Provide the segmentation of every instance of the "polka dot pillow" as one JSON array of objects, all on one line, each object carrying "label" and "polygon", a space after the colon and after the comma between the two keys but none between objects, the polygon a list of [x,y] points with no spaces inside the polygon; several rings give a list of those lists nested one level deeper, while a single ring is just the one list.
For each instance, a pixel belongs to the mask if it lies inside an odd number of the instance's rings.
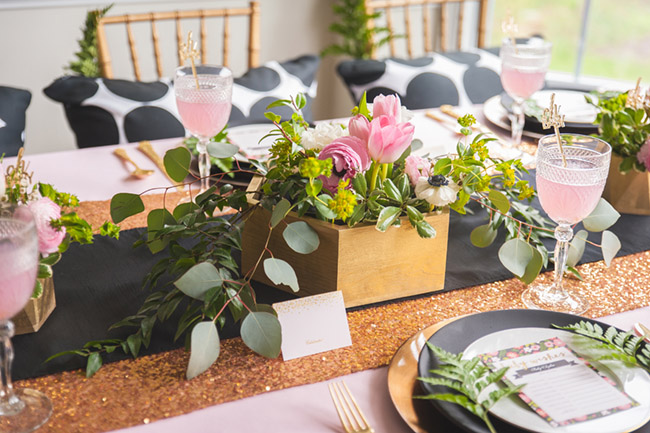
[{"label": "polka dot pillow", "polygon": [[[172,81],[165,79],[148,83],[115,79],[93,78],[77,76],[65,76],[58,79],[43,91],[48,97],[63,104],[68,121],[76,137],[78,148],[174,137],[181,137],[186,135],[177,110]],[[301,92],[307,95],[306,119],[311,121],[311,103],[316,94],[315,76],[319,63],[319,58],[315,56],[304,56],[282,63],[273,61],[250,70],[240,78],[236,78],[233,88],[233,106],[228,125],[233,126],[250,123],[268,122],[264,116],[266,105],[278,98],[287,98]],[[291,114],[288,110],[280,108],[272,110],[285,118]]]},{"label": "polka dot pillow", "polygon": [[15,156],[24,144],[24,135],[26,120],[26,111],[31,101],[31,93],[26,90],[3,86],[0,86],[0,158],[3,154],[6,156]]},{"label": "polka dot pillow", "polygon": [[355,60],[345,61],[339,64],[337,70],[347,86],[354,100],[359,101],[365,90],[367,99],[371,101],[378,94],[399,94],[403,104],[410,109],[433,108],[444,104],[459,105],[467,105],[481,103],[503,91],[500,81],[500,58],[489,50],[475,49],[464,52],[436,53],[429,56],[409,60],[392,58],[381,61],[373,60]]}]

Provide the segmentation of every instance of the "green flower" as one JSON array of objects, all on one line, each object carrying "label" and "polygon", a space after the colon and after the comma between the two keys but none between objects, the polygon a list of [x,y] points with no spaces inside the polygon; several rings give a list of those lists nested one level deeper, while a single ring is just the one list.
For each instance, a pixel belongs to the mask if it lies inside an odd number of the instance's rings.
[{"label": "green flower", "polygon": [[351,215],[354,209],[357,204],[356,197],[353,191],[346,189],[349,184],[349,180],[340,180],[338,186],[338,190],[327,206],[336,213],[338,218],[344,221]]},{"label": "green flower", "polygon": [[328,177],[331,175],[332,167],[332,159],[321,160],[314,157],[309,158],[303,159],[300,163],[299,171],[301,176],[307,178],[316,178],[321,175]]}]

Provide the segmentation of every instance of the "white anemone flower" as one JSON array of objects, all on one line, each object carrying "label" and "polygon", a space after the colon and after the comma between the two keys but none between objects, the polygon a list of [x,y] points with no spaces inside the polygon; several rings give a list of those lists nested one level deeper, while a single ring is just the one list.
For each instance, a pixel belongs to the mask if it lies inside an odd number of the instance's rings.
[{"label": "white anemone flower", "polygon": [[331,143],[334,140],[348,134],[347,131],[338,124],[324,123],[318,123],[315,128],[309,128],[302,134],[300,143],[303,148],[310,150],[320,150]]},{"label": "white anemone flower", "polygon": [[418,199],[422,199],[435,206],[440,207],[445,206],[456,201],[458,192],[461,188],[455,182],[451,181],[444,176],[439,175],[428,177],[420,176],[415,186],[415,194]]}]

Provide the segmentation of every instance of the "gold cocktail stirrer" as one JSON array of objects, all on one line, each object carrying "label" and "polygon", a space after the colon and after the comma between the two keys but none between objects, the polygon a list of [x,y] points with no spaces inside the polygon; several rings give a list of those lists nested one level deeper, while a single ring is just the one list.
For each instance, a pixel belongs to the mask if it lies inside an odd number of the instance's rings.
[{"label": "gold cocktail stirrer", "polygon": [[192,72],[195,79],[196,88],[199,89],[200,87],[195,65],[195,61],[199,56],[199,52],[197,49],[197,44],[192,39],[192,31],[188,31],[187,44],[181,44],[180,50],[181,58],[183,65],[188,58],[191,64]]},{"label": "gold cocktail stirrer", "polygon": [[555,93],[552,93],[549,108],[545,108],[542,117],[542,125],[545,130],[551,127],[553,127],[560,150],[563,164],[563,167],[567,167],[566,159],[563,148],[562,139],[560,135],[559,128],[565,126],[565,115],[559,115],[559,107],[554,103]]},{"label": "gold cocktail stirrer", "polygon": [[510,39],[514,49],[516,55],[518,53],[517,45],[515,35],[518,31],[518,27],[515,21],[513,16],[512,16],[509,11],[506,17],[501,24],[502,32]]}]

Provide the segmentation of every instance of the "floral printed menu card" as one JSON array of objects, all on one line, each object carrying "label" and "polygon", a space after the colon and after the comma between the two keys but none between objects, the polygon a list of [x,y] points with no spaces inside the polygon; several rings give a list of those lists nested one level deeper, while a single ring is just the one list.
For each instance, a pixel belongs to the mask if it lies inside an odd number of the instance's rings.
[{"label": "floral printed menu card", "polygon": [[535,412],[555,427],[568,425],[609,415],[639,405],[618,388],[612,380],[600,372],[591,364],[576,354],[559,337],[545,340],[479,355],[480,359],[493,370],[509,367],[503,380],[515,386],[525,384],[519,395]]}]

